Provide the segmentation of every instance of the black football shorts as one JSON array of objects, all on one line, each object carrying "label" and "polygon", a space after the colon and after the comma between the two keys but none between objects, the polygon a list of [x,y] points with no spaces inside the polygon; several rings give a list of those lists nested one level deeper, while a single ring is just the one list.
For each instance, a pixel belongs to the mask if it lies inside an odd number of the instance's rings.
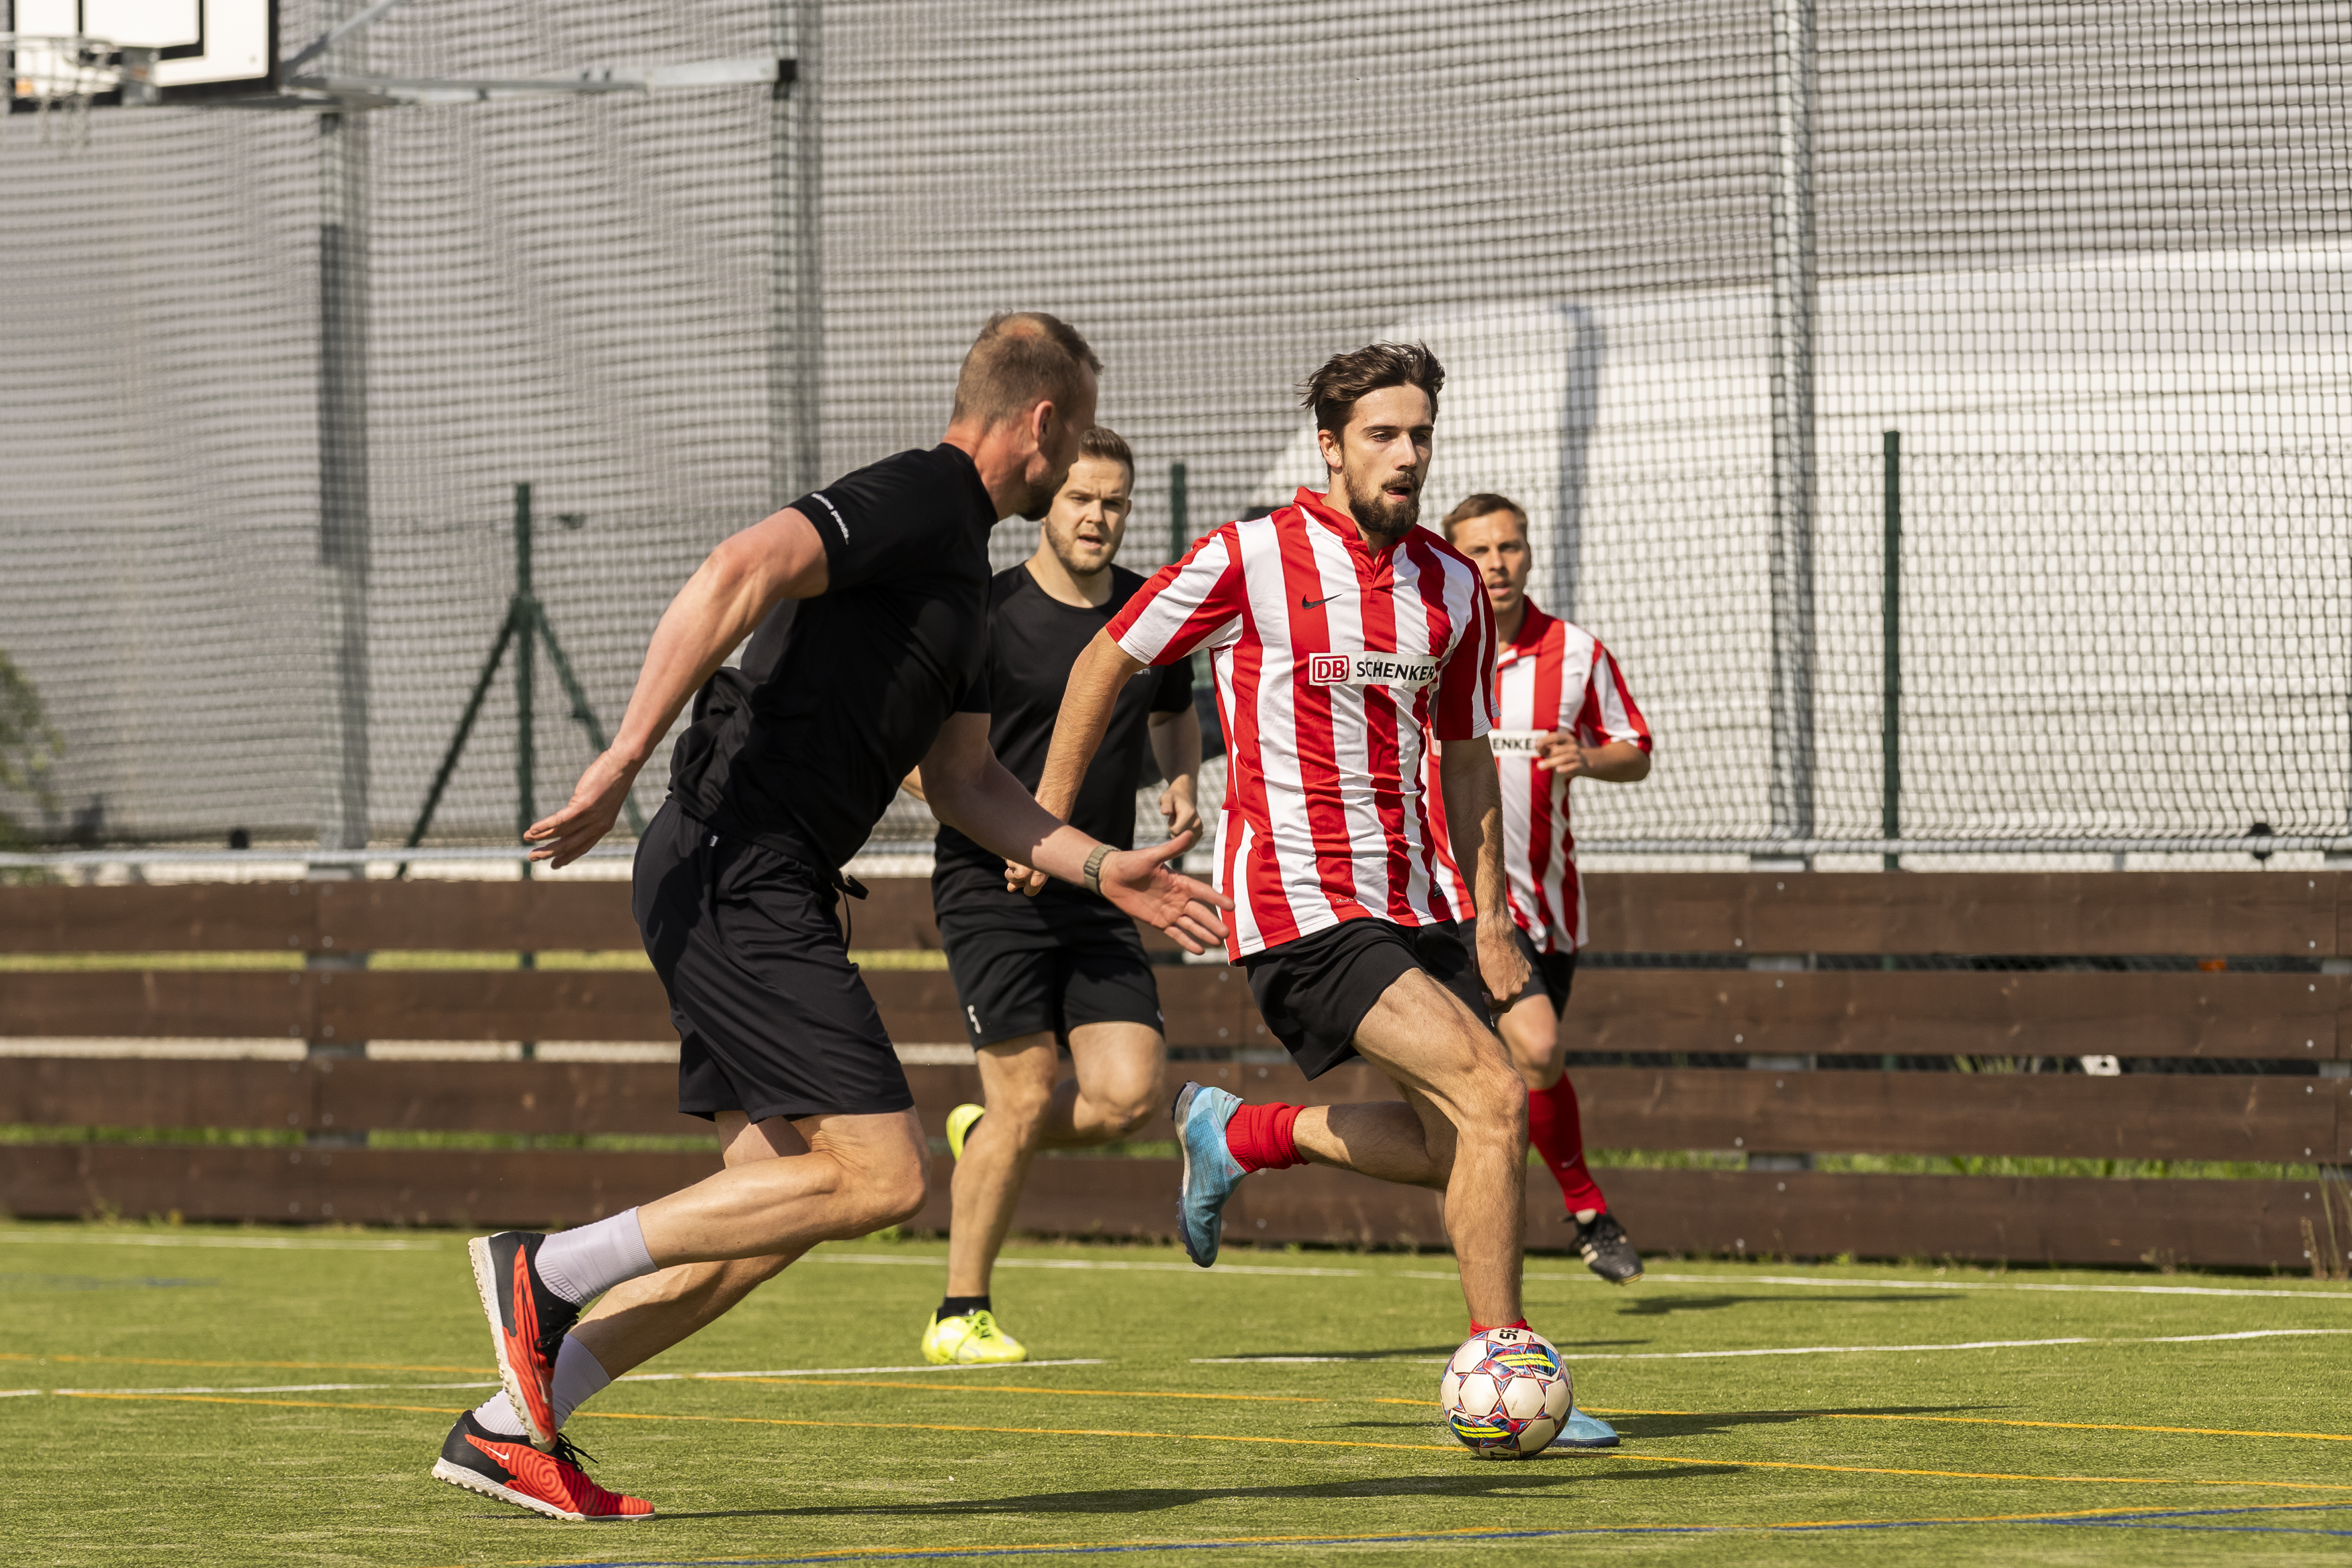
[{"label": "black football shorts", "polygon": [[1482,1021],[1491,1017],[1472,949],[1452,924],[1411,928],[1372,918],[1360,918],[1244,957],[1253,994],[1268,1029],[1281,1040],[1309,1080],[1358,1055],[1351,1041],[1358,1027],[1391,984],[1408,970],[1419,968],[1463,1000]]},{"label": "black football shorts", "polygon": [[938,923],[969,1039],[975,1049],[1043,1030],[1066,1039],[1070,1030],[1091,1023],[1129,1022],[1165,1032],[1152,968],[1132,919],[1106,904],[1100,919],[1039,921],[1016,909],[1006,918],[992,918],[986,909],[942,913]]},{"label": "black football shorts", "polygon": [[907,1079],[860,973],[848,957],[837,914],[838,892],[829,873],[762,846],[717,833],[683,811],[673,798],[647,826],[635,860],[632,906],[681,1040],[679,1110],[709,1120],[724,1111],[742,1111],[754,1122],[775,1116],[889,1113],[913,1104]]}]

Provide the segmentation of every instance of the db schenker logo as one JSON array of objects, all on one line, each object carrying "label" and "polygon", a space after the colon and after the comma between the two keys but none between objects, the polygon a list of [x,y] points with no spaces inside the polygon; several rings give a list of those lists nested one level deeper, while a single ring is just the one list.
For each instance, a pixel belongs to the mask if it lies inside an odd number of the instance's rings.
[{"label": "db schenker logo", "polygon": [[1308,675],[1311,685],[1327,685],[1348,684],[1352,674],[1353,663],[1351,655],[1341,653],[1312,653],[1309,657]]}]

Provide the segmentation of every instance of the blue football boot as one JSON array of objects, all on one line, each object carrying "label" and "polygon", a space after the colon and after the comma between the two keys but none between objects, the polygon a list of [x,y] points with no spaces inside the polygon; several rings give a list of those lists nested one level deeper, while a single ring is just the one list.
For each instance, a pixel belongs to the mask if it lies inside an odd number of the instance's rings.
[{"label": "blue football boot", "polygon": [[1179,1210],[1179,1230],[1188,1255],[1195,1264],[1207,1269],[1215,1262],[1221,1244],[1223,1209],[1246,1172],[1232,1158],[1225,1139],[1226,1124],[1243,1102],[1228,1092],[1191,1082],[1184,1083],[1171,1108],[1182,1152],[1182,1173]]},{"label": "blue football boot", "polygon": [[1617,1447],[1620,1441],[1619,1434],[1611,1426],[1572,1406],[1565,1425],[1549,1446],[1552,1448],[1595,1449]]}]

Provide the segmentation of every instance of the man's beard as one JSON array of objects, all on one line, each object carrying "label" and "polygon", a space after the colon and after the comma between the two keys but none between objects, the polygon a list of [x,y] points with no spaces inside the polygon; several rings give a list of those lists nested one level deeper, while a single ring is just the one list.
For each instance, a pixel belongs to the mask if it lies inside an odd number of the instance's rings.
[{"label": "man's beard", "polygon": [[1360,492],[1352,479],[1348,486],[1348,497],[1353,517],[1364,530],[1393,542],[1405,537],[1419,520],[1419,484],[1402,500],[1392,499],[1382,487]]},{"label": "man's beard", "polygon": [[1058,537],[1048,528],[1046,534],[1048,547],[1066,571],[1075,578],[1089,577],[1104,570],[1109,564],[1111,552],[1106,551],[1090,565],[1078,559],[1079,547],[1075,539]]}]

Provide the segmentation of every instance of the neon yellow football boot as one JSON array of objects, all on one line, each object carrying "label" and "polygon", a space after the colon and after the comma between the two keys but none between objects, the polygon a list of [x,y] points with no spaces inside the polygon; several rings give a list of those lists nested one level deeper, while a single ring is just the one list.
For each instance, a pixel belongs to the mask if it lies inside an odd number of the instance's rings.
[{"label": "neon yellow football boot", "polygon": [[950,1113],[946,1122],[946,1137],[951,1156],[959,1160],[962,1157],[965,1144],[971,1129],[984,1114],[984,1105],[968,1103],[956,1106]]},{"label": "neon yellow football boot", "polygon": [[934,1364],[992,1364],[1019,1363],[1027,1360],[1026,1348],[1003,1332],[995,1322],[991,1312],[983,1309],[941,1320],[935,1312],[920,1343],[925,1361]]}]

